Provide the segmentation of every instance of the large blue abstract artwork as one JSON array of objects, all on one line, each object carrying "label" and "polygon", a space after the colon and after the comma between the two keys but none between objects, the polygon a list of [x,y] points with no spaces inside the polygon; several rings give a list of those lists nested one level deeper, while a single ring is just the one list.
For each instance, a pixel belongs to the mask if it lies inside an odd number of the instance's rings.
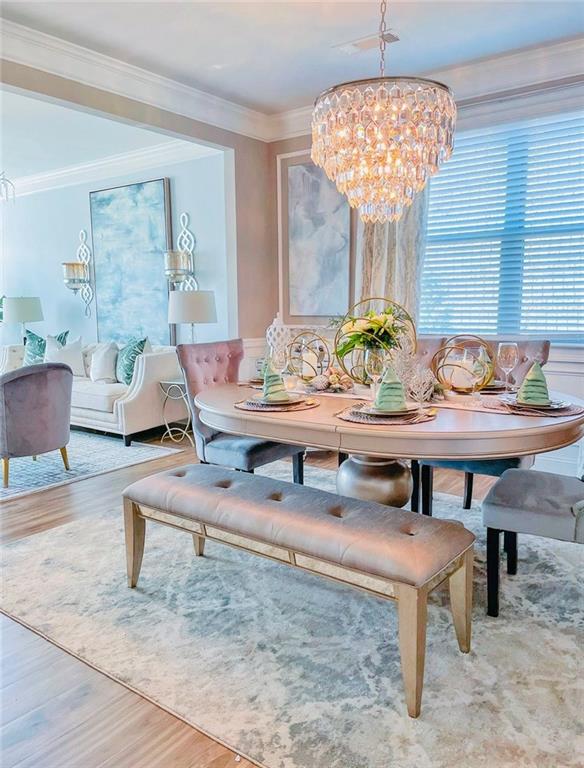
[{"label": "large blue abstract artwork", "polygon": [[90,204],[95,275],[96,308],[98,335],[100,341],[126,342],[132,337],[148,337],[152,344],[169,344],[167,284],[164,273],[164,252],[171,247],[169,186],[167,179],[159,179],[90,193]]},{"label": "large blue abstract artwork", "polygon": [[349,303],[350,235],[350,212],[348,203],[321,169],[309,162],[290,166],[288,170],[288,229],[289,313],[294,316],[312,316],[329,317],[342,314],[347,311]]}]

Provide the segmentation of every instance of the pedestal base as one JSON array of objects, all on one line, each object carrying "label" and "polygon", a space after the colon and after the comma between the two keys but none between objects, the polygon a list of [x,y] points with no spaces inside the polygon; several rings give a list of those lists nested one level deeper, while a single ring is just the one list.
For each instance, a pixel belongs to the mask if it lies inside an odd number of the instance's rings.
[{"label": "pedestal base", "polygon": [[338,470],[336,483],[338,493],[342,495],[380,503],[391,506],[402,507],[409,501],[413,488],[413,482],[409,466],[403,461],[396,459],[386,459],[370,456],[354,455],[342,463]]}]

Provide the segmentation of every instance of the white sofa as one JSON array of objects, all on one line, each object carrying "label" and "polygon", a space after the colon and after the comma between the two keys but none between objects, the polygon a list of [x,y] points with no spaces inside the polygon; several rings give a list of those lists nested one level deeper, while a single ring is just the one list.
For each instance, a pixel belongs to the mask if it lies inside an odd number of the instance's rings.
[{"label": "white sofa", "polygon": [[[72,396],[71,419],[72,425],[123,435],[126,445],[130,445],[132,436],[139,432],[164,425],[164,416],[169,423],[187,418],[187,409],[182,400],[168,400],[163,416],[164,395],[160,386],[161,381],[178,380],[182,379],[175,348],[171,346],[159,346],[137,357],[131,384],[92,382],[88,375],[74,377]],[[0,374],[22,366],[24,345],[13,345],[0,348]],[[85,371],[89,373],[92,355],[97,345],[92,344],[83,348]]]}]

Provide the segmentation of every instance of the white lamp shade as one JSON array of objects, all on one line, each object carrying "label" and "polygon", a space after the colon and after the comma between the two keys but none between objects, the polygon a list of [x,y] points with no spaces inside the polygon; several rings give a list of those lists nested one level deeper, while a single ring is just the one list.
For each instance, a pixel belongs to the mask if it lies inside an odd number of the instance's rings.
[{"label": "white lamp shade", "polygon": [[3,319],[5,323],[19,323],[38,322],[44,320],[42,309],[41,302],[39,297],[5,297],[3,304]]},{"label": "white lamp shade", "polygon": [[170,291],[169,300],[168,320],[169,324],[197,323],[213,323],[217,322],[214,292],[201,290],[189,291]]}]

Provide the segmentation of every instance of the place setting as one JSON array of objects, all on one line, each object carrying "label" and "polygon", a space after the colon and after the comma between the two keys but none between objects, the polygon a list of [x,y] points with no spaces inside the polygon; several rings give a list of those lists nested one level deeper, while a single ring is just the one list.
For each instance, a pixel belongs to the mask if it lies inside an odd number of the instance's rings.
[{"label": "place setting", "polygon": [[235,409],[258,412],[277,412],[300,411],[318,407],[319,403],[317,399],[296,392],[292,392],[287,389],[282,375],[288,364],[288,355],[285,348],[271,350],[264,364],[261,394],[234,403]]},{"label": "place setting", "polygon": [[335,417],[348,422],[380,426],[407,425],[430,421],[436,418],[437,410],[431,407],[424,407],[424,400],[430,395],[433,388],[433,380],[426,378],[426,387],[424,388],[421,381],[416,382],[421,386],[419,402],[407,401],[404,385],[398,376],[387,353],[381,347],[373,347],[365,350],[364,357],[364,368],[371,382],[371,400],[357,402],[335,413]]}]

